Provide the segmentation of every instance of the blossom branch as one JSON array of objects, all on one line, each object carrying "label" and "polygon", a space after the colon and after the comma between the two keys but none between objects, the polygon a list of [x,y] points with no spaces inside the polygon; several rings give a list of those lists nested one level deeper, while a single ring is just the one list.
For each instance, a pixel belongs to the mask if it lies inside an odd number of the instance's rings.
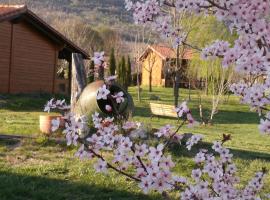
[{"label": "blossom branch", "polygon": [[[118,169],[109,163],[107,163],[107,167],[112,169],[117,172],[133,180],[137,181],[141,181],[140,179],[133,176],[123,171]],[[97,158],[99,158],[104,161],[106,161],[101,155],[97,154],[94,150],[90,149],[89,150],[90,152],[94,154]]]}]

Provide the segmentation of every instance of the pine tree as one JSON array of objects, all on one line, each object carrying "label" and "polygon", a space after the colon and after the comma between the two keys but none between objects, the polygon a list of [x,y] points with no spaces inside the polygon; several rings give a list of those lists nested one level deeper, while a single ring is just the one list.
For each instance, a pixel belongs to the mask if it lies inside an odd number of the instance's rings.
[{"label": "pine tree", "polygon": [[121,85],[124,86],[122,87],[126,89],[127,87],[127,80],[126,82],[127,78],[126,73],[127,75],[126,67],[126,63],[125,58],[126,57],[122,56],[121,63]]},{"label": "pine tree", "polygon": [[120,85],[121,84],[122,72],[121,67],[122,69],[122,61],[121,59],[118,63],[116,71],[117,71],[117,81]]},{"label": "pine tree", "polygon": [[94,61],[91,61],[89,70],[88,79],[88,83],[90,83],[94,82],[94,72],[95,68],[94,70],[95,66]]},{"label": "pine tree", "polygon": [[126,75],[127,82],[127,86],[130,86],[132,81],[132,76],[131,72],[132,74],[131,67],[131,63],[130,58],[128,55],[127,66],[126,64],[127,70],[126,69],[127,74],[126,72],[127,76]]},{"label": "pine tree", "polygon": [[116,61],[114,52],[114,48],[111,49],[111,50],[109,62],[109,69],[111,77],[113,75],[115,75],[116,65]]}]

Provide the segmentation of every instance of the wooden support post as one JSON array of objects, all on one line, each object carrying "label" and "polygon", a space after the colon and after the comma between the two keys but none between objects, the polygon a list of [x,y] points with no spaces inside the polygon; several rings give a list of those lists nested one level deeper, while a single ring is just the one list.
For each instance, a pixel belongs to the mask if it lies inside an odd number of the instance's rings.
[{"label": "wooden support post", "polygon": [[72,55],[71,55],[68,61],[68,73],[69,87],[69,93],[68,93],[70,97],[71,95],[71,89],[72,75]]},{"label": "wooden support post", "polygon": [[78,99],[81,93],[85,87],[87,83],[86,79],[86,75],[83,58],[81,54],[75,53],[73,53],[72,56],[71,76],[71,112],[73,112]]}]

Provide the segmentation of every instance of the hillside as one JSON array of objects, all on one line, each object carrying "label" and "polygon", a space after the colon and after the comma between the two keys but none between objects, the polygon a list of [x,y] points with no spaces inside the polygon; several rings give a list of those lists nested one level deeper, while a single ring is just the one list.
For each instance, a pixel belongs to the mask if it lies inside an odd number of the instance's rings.
[{"label": "hillside", "polygon": [[[69,31],[70,29],[74,31],[76,29],[76,25],[71,25],[76,21],[75,23],[88,25],[94,30],[98,32],[105,29],[108,28],[116,33],[120,36],[120,40],[115,41],[111,44],[107,44],[101,48],[108,52],[113,45],[117,49],[118,55],[125,54],[133,55],[134,51],[134,44],[138,31],[142,33],[142,28],[133,23],[132,13],[125,10],[125,0],[0,0],[0,4],[25,4],[48,23],[69,38],[79,46],[93,53],[89,44],[90,42],[98,51],[100,44],[95,45],[93,41],[94,37],[88,41],[78,38],[81,37],[80,33],[76,33],[79,35],[74,35]],[[152,41],[158,36],[150,33],[149,30],[144,30],[145,37]],[[109,34],[105,39],[110,38]],[[141,41],[143,46],[144,41]],[[70,22],[66,21],[70,19]]]},{"label": "hillside", "polygon": [[63,13],[79,16],[83,18],[93,25],[97,26],[100,24],[114,26],[118,27],[120,23],[121,24],[131,23],[132,19],[131,14],[126,11],[124,7],[124,0],[0,0],[0,4],[26,4],[33,10],[42,14],[42,13],[47,11],[52,12],[65,12]]}]

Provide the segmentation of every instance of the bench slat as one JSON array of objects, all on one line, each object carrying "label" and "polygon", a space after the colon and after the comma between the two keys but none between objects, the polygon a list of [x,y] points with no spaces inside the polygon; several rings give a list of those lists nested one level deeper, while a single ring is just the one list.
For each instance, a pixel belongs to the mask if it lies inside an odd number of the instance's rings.
[{"label": "bench slat", "polygon": [[177,113],[175,111],[175,107],[171,105],[161,104],[154,103],[150,103],[150,109],[152,113],[152,114],[160,116],[177,117]]}]

